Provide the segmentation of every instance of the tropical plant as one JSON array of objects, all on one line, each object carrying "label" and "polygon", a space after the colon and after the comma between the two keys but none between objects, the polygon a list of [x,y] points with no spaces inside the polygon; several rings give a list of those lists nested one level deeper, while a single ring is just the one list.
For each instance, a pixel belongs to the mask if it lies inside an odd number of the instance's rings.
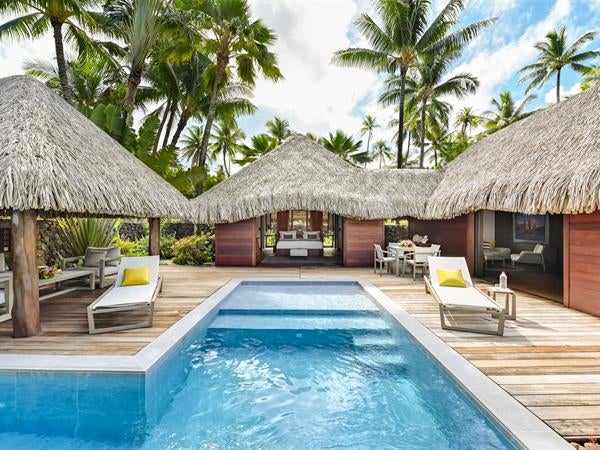
[{"label": "tropical plant", "polygon": [[443,150],[448,144],[448,141],[452,134],[448,129],[447,123],[441,123],[437,121],[428,120],[428,121],[425,133],[425,137],[427,141],[427,151],[432,154],[431,159],[434,168],[440,168],[440,159],[439,157]]},{"label": "tropical plant", "polygon": [[491,102],[495,109],[491,111],[486,111],[484,114],[487,118],[485,126],[488,132],[492,133],[522,119],[532,114],[534,112],[523,112],[525,106],[535,99],[535,95],[529,95],[516,104],[509,90],[501,93],[498,99],[492,99]]},{"label": "tropical plant", "polygon": [[230,119],[222,121],[216,125],[212,137],[212,143],[209,147],[209,156],[211,161],[215,161],[221,155],[223,164],[222,167],[227,178],[231,173],[231,161],[237,153],[241,152],[243,148],[242,140],[246,138],[243,130],[239,128],[234,120]]},{"label": "tropical plant", "polygon": [[[0,26],[0,38],[8,37],[16,39],[28,38],[35,39],[42,37],[52,28],[56,59],[62,95],[67,101],[71,102],[71,91],[64,49],[65,37],[68,42],[75,44],[80,52],[90,51],[93,47],[93,42],[87,33],[96,27],[95,21],[89,10],[98,4],[98,0],[1,0],[0,5],[0,14],[6,14],[14,17]],[[66,35],[63,35],[63,27],[66,28]]]},{"label": "tropical plant", "polygon": [[370,148],[370,144],[372,136],[374,130],[379,127],[375,117],[371,115],[367,115],[363,120],[361,124],[361,128],[360,130],[362,135],[367,134],[367,144],[366,151],[369,155]]},{"label": "tropical plant", "polygon": [[192,126],[188,131],[187,135],[184,135],[181,141],[182,146],[181,151],[180,149],[182,158],[193,166],[199,166],[200,150],[201,143],[202,139],[202,128],[199,126]]},{"label": "tropical plant", "polygon": [[290,127],[288,120],[280,118],[275,116],[274,118],[266,122],[266,127],[269,134],[276,140],[277,144],[280,144],[283,140],[289,136],[291,132]]},{"label": "tropical plant", "polygon": [[460,132],[463,136],[467,134],[467,129],[470,133],[473,128],[478,126],[481,122],[482,118],[475,113],[472,107],[463,107],[457,114],[455,118],[455,126],[460,127]]},{"label": "tropical plant", "polygon": [[[93,109],[100,103],[109,103],[115,99],[115,81],[119,80],[120,74],[104,59],[95,54],[82,54],[76,59],[67,61],[67,71],[70,82],[70,88],[71,102],[80,112],[89,117]],[[63,90],[58,67],[54,62],[39,60],[26,60],[24,64],[25,73],[44,82],[49,87],[61,95]]]},{"label": "tropical plant", "polygon": [[388,144],[384,140],[379,140],[374,143],[373,150],[373,159],[379,161],[379,166],[380,170],[385,164],[385,161],[391,159],[394,155]]},{"label": "tropical plant", "polygon": [[215,261],[214,260],[214,236],[206,233],[186,237],[179,240],[173,245],[173,261],[175,264],[186,265],[199,265]]},{"label": "tropical plant", "polygon": [[127,91],[123,103],[123,107],[126,113],[133,107],[137,91],[140,84],[147,60],[159,37],[166,13],[164,1],[160,0],[108,0],[104,7],[107,20],[105,24],[105,31],[112,34],[125,43],[126,49],[125,61],[129,71],[127,82]]},{"label": "tropical plant", "polygon": [[[431,0],[376,0],[376,7],[379,17],[379,23],[364,12],[355,22],[359,31],[369,44],[369,48],[351,48],[334,53],[333,62],[341,65],[364,68],[395,76],[398,80],[398,93],[397,98],[398,114],[397,165],[399,169],[402,165],[402,147],[404,136],[406,80],[410,69],[416,67],[421,57],[427,54],[439,54],[449,48],[460,49],[477,36],[481,30],[492,24],[493,19],[484,20],[456,29],[465,5],[464,0],[450,0],[441,10],[437,16],[431,16]],[[429,17],[433,17],[432,21],[428,24]]]},{"label": "tropical plant", "polygon": [[74,255],[85,255],[87,247],[109,247],[115,234],[115,220],[107,219],[85,218],[59,218],[58,223],[65,235]]},{"label": "tropical plant", "polygon": [[449,136],[445,140],[444,145],[439,147],[439,166],[442,167],[447,165],[467,149],[471,143],[471,141],[468,136],[459,132]]},{"label": "tropical plant", "polygon": [[584,46],[594,39],[596,32],[588,32],[579,37],[568,47],[567,42],[566,27],[562,26],[559,30],[553,30],[546,35],[545,41],[537,42],[534,46],[538,50],[538,54],[536,62],[522,68],[519,72],[525,75],[519,80],[522,82],[529,82],[526,93],[531,92],[534,88],[541,87],[548,79],[554,75],[556,76],[556,103],[560,102],[560,91],[561,73],[564,67],[569,67],[579,73],[584,73],[588,68],[583,63],[600,55],[599,51],[580,51]]},{"label": "tropical plant", "polygon": [[368,161],[368,155],[361,148],[362,144],[362,140],[356,140],[350,135],[345,134],[342,130],[338,130],[334,133],[329,133],[328,137],[321,138],[320,143],[323,147],[339,156],[346,161],[357,164],[363,164],[366,158]]},{"label": "tropical plant", "polygon": [[277,56],[270,50],[276,38],[272,30],[265,26],[261,20],[252,20],[247,0],[179,0],[178,5],[190,15],[190,22],[194,22],[203,38],[203,47],[213,62],[213,73],[200,156],[200,165],[205,164],[212,127],[216,117],[219,91],[226,83],[230,73],[235,73],[241,82],[251,86],[255,83],[258,70],[266,77],[275,81],[283,78],[277,64]]},{"label": "tropical plant", "polygon": [[217,171],[213,174],[211,173],[206,175],[201,182],[202,192],[206,192],[207,191],[218,184],[226,179],[223,169],[220,166]]},{"label": "tropical plant", "polygon": [[[446,79],[444,78],[451,65],[460,54],[460,47],[450,47],[435,53],[426,53],[422,55],[415,69],[416,77],[407,77],[405,81],[397,77],[393,77],[386,82],[387,88],[379,100],[385,105],[397,104],[401,89],[404,84],[409,110],[419,111],[419,126],[420,150],[419,167],[424,168],[426,129],[427,113],[433,111],[436,115],[443,110],[446,117],[449,113],[450,107],[439,108],[448,104],[438,99],[450,96],[461,98],[476,91],[479,81],[469,73],[458,73]],[[447,117],[443,118],[444,123]]]},{"label": "tropical plant", "polygon": [[239,165],[242,166],[252,163],[262,156],[276,148],[278,144],[278,140],[270,134],[264,133],[252,136],[250,146],[242,146],[240,152],[242,157],[234,161]]},{"label": "tropical plant", "polygon": [[592,86],[600,83],[600,66],[592,66],[585,70],[583,79],[581,85],[581,89],[585,91]]}]

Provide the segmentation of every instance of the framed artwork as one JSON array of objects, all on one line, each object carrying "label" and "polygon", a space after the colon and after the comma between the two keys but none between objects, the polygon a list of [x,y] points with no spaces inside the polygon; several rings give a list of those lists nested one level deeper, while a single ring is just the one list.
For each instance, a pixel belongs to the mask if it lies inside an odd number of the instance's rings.
[{"label": "framed artwork", "polygon": [[513,213],[513,242],[536,243],[549,243],[549,220],[548,215],[535,215],[520,213]]}]

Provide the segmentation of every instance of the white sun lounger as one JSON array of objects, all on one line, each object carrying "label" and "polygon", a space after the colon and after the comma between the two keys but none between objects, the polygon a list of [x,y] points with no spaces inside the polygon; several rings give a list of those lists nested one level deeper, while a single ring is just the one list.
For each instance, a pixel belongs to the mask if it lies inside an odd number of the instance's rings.
[{"label": "white sun lounger", "polygon": [[[502,336],[504,331],[505,312],[503,308],[473,285],[465,258],[461,257],[428,257],[429,270],[429,277],[425,277],[426,291],[432,294],[439,304],[441,325],[443,329],[472,332]],[[497,332],[478,328],[452,326],[446,323],[445,314],[453,311],[458,312],[488,313],[498,318],[498,325]],[[467,286],[467,288],[440,286],[437,275],[437,269],[456,270],[461,270],[462,274]]]},{"label": "white sun lounger", "polygon": [[[103,294],[87,308],[89,333],[93,334],[144,327],[152,327],[154,302],[158,294],[162,289],[162,280],[159,275],[159,256],[148,256],[146,257],[124,257],[121,262],[115,284]],[[148,319],[135,323],[97,328],[95,322],[95,315],[139,310],[148,310]],[[121,286],[125,268],[150,266],[150,281],[148,285],[132,286]]]}]

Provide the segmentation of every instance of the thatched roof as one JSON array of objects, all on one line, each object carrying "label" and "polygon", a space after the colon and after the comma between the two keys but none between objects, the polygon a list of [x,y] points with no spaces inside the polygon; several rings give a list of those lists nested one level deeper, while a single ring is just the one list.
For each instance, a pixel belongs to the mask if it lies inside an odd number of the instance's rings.
[{"label": "thatched roof", "polygon": [[495,133],[472,146],[447,167],[443,178],[428,203],[427,214],[433,217],[451,217],[471,211],[485,209],[539,214],[544,213],[579,213],[597,211],[600,206],[600,85],[588,91],[574,96]]},{"label": "thatched roof", "polygon": [[38,210],[42,212],[105,216],[190,218],[189,201],[173,187],[43,84],[29,77],[15,76],[0,79],[0,211],[15,210]]},{"label": "thatched roof", "polygon": [[425,202],[439,181],[439,173],[426,170],[367,170],[353,166],[303,135],[294,135],[286,140],[277,148],[192,201],[196,223],[213,223],[234,222],[281,210],[294,209],[325,211],[352,218],[369,219],[392,218],[405,216],[422,217],[425,209]]}]

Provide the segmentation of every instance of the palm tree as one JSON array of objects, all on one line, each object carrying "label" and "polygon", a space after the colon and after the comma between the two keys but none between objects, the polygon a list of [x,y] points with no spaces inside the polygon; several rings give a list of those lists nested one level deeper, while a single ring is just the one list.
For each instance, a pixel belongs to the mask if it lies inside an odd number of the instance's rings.
[{"label": "palm tree", "polygon": [[283,78],[277,64],[277,57],[270,49],[274,43],[276,38],[272,30],[265,26],[261,20],[252,20],[247,0],[207,0],[200,2],[182,2],[182,8],[189,13],[192,21],[196,23],[203,38],[202,46],[213,59],[213,72],[209,106],[206,118],[201,151],[200,163],[204,165],[212,127],[216,114],[219,91],[223,86],[230,72],[235,72],[240,81],[252,86],[259,70],[267,79],[278,80]]},{"label": "palm tree", "polygon": [[267,121],[266,125],[268,132],[276,140],[279,145],[283,140],[289,136],[291,132],[289,126],[290,126],[288,120],[279,118],[275,116],[273,119]]},{"label": "palm tree", "polygon": [[246,136],[243,130],[239,128],[234,120],[229,119],[219,122],[215,127],[215,132],[211,137],[213,141],[209,148],[211,160],[216,160],[221,154],[223,163],[223,170],[228,178],[230,175],[230,169],[231,161],[235,155],[243,150],[243,146],[242,142]]},{"label": "palm tree", "polygon": [[242,166],[252,163],[262,156],[268,153],[278,146],[278,139],[267,133],[262,133],[253,136],[251,139],[251,146],[245,146],[241,151],[242,157],[234,162]]},{"label": "palm tree", "polygon": [[[117,96],[114,80],[119,80],[119,75],[110,64],[95,54],[83,54],[74,60],[67,61],[67,71],[70,82],[71,101],[84,115],[89,116],[96,105],[100,103],[112,103]],[[49,87],[57,92],[62,94],[62,83],[57,65],[50,61],[36,60],[25,60],[24,67],[26,75],[33,77],[42,81]]]},{"label": "palm tree", "polygon": [[350,48],[336,52],[332,62],[345,66],[358,67],[397,76],[399,81],[397,99],[398,115],[397,168],[402,166],[402,147],[404,136],[404,107],[406,88],[406,81],[409,69],[415,68],[421,56],[427,53],[435,54],[447,48],[463,47],[478,35],[480,31],[493,23],[493,19],[484,20],[456,29],[465,5],[464,0],[450,0],[428,24],[428,20],[431,16],[431,0],[376,0],[376,6],[379,16],[379,23],[367,14],[362,14],[355,22],[357,27],[370,46],[369,48]]},{"label": "palm tree", "polygon": [[353,163],[362,164],[368,157],[364,151],[361,151],[362,141],[360,140],[356,140],[350,135],[345,134],[342,130],[338,130],[334,133],[329,133],[328,137],[321,138],[319,142],[323,147],[339,156],[346,161]]},{"label": "palm tree", "polygon": [[369,153],[371,140],[374,129],[379,127],[379,123],[378,125],[375,117],[371,115],[368,115],[363,119],[360,130],[362,135],[367,134],[367,144],[366,151],[368,155]]},{"label": "palm tree", "polygon": [[519,72],[525,75],[520,79],[520,82],[530,81],[525,93],[529,93],[532,89],[542,86],[551,76],[556,75],[556,103],[560,102],[560,90],[561,72],[564,67],[570,67],[577,72],[582,73],[589,68],[582,63],[600,55],[599,51],[586,51],[580,52],[581,48],[594,39],[596,32],[588,32],[577,38],[573,44],[567,47],[566,27],[561,27],[558,31],[554,30],[548,33],[545,41],[538,42],[534,45],[538,52],[537,61],[522,68]]},{"label": "palm tree", "polygon": [[447,145],[449,137],[453,134],[448,129],[447,123],[441,123],[435,120],[431,121],[428,121],[425,136],[428,142],[428,151],[433,152],[432,159],[434,164],[434,168],[439,168],[439,156]]},{"label": "palm tree", "polygon": [[53,34],[55,51],[62,96],[66,101],[71,102],[71,90],[68,73],[68,69],[64,51],[64,43],[63,26],[66,26],[66,36],[67,40],[76,44],[80,52],[87,50],[91,47],[92,42],[86,32],[94,27],[94,21],[87,10],[97,5],[98,0],[64,0],[60,1],[40,0],[1,0],[0,5],[0,14],[6,14],[16,17],[0,25],[0,38],[7,37],[17,39],[27,38],[34,39],[42,37],[51,27]]},{"label": "palm tree", "polygon": [[192,167],[199,167],[200,150],[202,138],[202,130],[201,126],[191,126],[186,135],[184,135],[181,141],[182,144],[181,153],[182,158],[188,162]]},{"label": "palm tree", "polygon": [[480,123],[482,118],[475,114],[472,107],[463,107],[457,114],[455,120],[455,126],[460,127],[460,132],[462,135],[466,135],[468,129],[470,133],[473,128],[478,126]]},{"label": "palm tree", "polygon": [[147,60],[159,37],[164,22],[165,8],[162,0],[109,0],[105,6],[107,21],[106,31],[113,34],[124,42],[127,50],[126,63],[129,68],[129,73],[127,83],[127,91],[123,103],[123,108],[127,116],[127,110],[133,106],[138,87],[141,82],[143,73],[146,66]]},{"label": "palm tree", "polygon": [[[439,99],[450,95],[459,98],[475,92],[480,82],[472,75],[468,73],[458,73],[444,80],[444,77],[450,66],[461,53],[454,48],[448,48],[442,52],[423,54],[415,70],[417,78],[408,77],[406,81],[406,93],[409,104],[414,105],[414,109],[419,111],[420,162],[419,167],[424,168],[426,123],[428,111],[436,115],[440,111],[438,107],[444,105],[444,116],[448,115],[450,109],[445,107],[446,102],[435,102]],[[387,89],[382,95],[380,99],[384,105],[395,104],[400,94],[402,81],[395,77],[387,81]]]},{"label": "palm tree", "polygon": [[596,84],[600,83],[600,66],[593,66],[589,68],[584,72],[584,77],[581,84],[581,90],[587,90],[592,86]]},{"label": "palm tree", "polygon": [[379,160],[379,168],[381,169],[385,163],[386,159],[390,159],[393,157],[393,153],[391,149],[387,143],[383,140],[379,140],[374,143],[373,150],[373,158]]},{"label": "palm tree", "polygon": [[529,103],[536,98],[534,95],[529,95],[520,102],[519,103],[515,103],[509,90],[501,93],[498,99],[492,99],[491,102],[496,109],[492,111],[487,111],[483,114],[487,117],[486,128],[488,132],[492,133],[528,116],[534,113],[532,112],[523,112],[524,107]]}]

